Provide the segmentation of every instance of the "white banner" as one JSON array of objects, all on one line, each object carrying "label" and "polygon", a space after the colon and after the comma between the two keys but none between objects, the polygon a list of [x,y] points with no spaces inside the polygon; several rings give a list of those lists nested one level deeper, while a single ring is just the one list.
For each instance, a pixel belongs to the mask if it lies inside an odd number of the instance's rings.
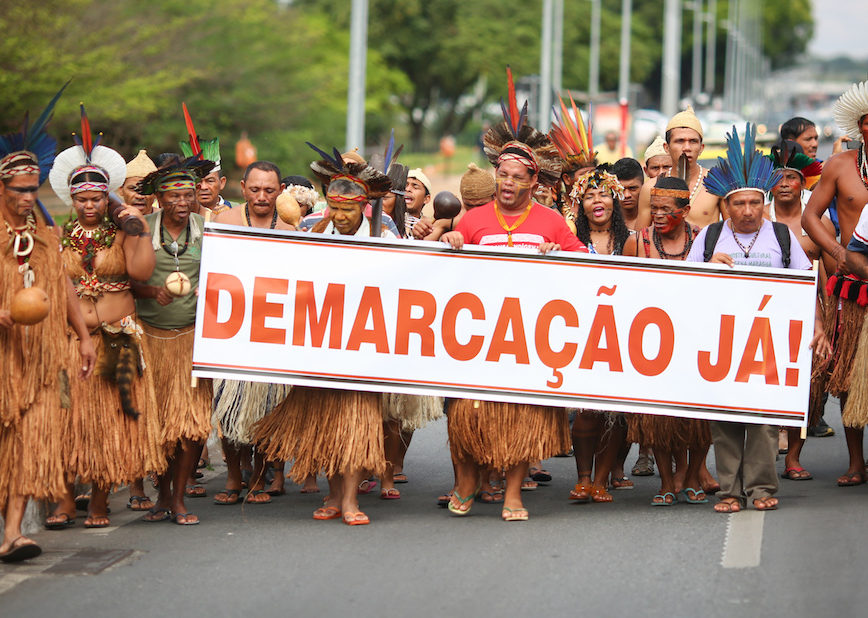
[{"label": "white banner", "polygon": [[810,376],[816,274],[809,271],[791,271],[560,253],[543,256],[525,250],[450,249],[439,243],[337,237],[211,224],[206,227],[201,268],[194,355],[194,375],[372,391],[400,392],[794,426],[806,424]]}]

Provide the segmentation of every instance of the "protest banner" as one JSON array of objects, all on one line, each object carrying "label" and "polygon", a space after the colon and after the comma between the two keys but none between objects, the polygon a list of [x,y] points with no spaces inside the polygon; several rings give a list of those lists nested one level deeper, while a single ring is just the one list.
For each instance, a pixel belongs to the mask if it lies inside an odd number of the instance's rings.
[{"label": "protest banner", "polygon": [[196,376],[265,381],[333,388],[420,394],[794,426],[806,424],[811,367],[810,341],[813,334],[816,276],[813,271],[743,268],[559,252],[545,257],[528,250],[451,249],[442,244],[306,234],[211,224],[206,228],[201,269],[193,368]]}]

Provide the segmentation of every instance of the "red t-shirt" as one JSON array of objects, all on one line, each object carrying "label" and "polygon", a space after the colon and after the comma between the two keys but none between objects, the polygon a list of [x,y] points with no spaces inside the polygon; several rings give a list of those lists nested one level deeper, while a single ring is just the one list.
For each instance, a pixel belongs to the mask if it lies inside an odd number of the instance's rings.
[{"label": "red t-shirt", "polygon": [[[588,253],[587,247],[571,232],[563,218],[558,212],[534,202],[528,217],[512,233],[513,247],[536,248],[543,242],[551,242],[559,244],[562,250]],[[493,202],[469,210],[464,214],[455,229],[461,232],[466,244],[500,247],[508,247],[508,235],[497,219]],[[504,220],[508,226],[513,224],[522,214],[511,216],[504,215]]]}]

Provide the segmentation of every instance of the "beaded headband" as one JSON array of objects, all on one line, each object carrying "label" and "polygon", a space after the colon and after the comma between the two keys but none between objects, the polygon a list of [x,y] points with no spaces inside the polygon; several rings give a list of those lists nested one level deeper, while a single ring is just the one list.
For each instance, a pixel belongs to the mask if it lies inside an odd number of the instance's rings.
[{"label": "beaded headband", "polygon": [[14,176],[34,174],[40,174],[40,169],[36,155],[27,151],[19,151],[8,154],[0,160],[0,179],[8,179]]}]

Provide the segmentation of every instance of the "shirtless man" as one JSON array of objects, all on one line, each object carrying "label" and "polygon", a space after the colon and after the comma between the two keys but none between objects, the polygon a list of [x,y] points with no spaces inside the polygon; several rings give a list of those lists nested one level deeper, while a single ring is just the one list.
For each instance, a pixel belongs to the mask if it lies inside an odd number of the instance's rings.
[{"label": "shirtless man", "polygon": [[[868,179],[864,175],[865,147],[864,143],[868,137],[868,101],[860,99],[858,89],[861,85],[856,84],[838,100],[835,106],[835,115],[839,125],[851,138],[861,140],[864,144],[857,150],[845,150],[826,161],[820,180],[814,190],[802,216],[802,227],[815,242],[836,261],[838,271],[834,274],[841,279],[850,274],[845,262],[847,255],[846,248],[851,239],[862,210],[868,201]],[[832,293],[827,311],[837,311],[837,320],[827,315],[827,335],[833,343],[834,349],[828,371],[828,393],[840,397],[842,410],[846,409],[852,366],[852,354],[847,354],[847,347],[857,345],[865,309],[856,302]],[[846,473],[838,479],[838,486],[860,485],[866,482],[864,464],[862,427],[847,427],[845,415],[845,433],[849,454],[849,464]],[[823,223],[821,218],[834,198],[837,202],[841,242]],[[863,281],[854,277],[848,290],[857,292]],[[834,292],[841,292],[839,280]]]},{"label": "shirtless man", "polygon": [[[764,217],[770,220],[786,224],[799,241],[801,247],[810,260],[824,259],[825,270],[821,272],[820,287],[824,287],[826,273],[830,267],[834,271],[835,261],[827,254],[822,252],[818,244],[807,235],[802,228],[802,193],[805,188],[805,176],[801,170],[808,166],[803,163],[813,163],[813,159],[807,158],[798,163],[783,161],[775,161],[776,165],[781,171],[781,178],[771,191],[772,201],[765,205]],[[787,452],[783,477],[790,480],[808,480],[814,477],[800,465],[800,454],[805,441],[800,438],[800,428],[787,428]],[[834,226],[829,218],[824,216],[821,223],[829,234],[835,235]]]},{"label": "shirtless man", "polygon": [[[670,156],[673,166],[667,175],[673,175],[682,154],[686,155],[688,162],[687,182],[690,193],[690,208],[686,218],[687,222],[702,228],[721,219],[726,219],[727,215],[721,200],[707,191],[702,180],[708,172],[698,164],[698,160],[704,149],[702,127],[692,108],[675,115],[669,122],[666,129],[664,148]],[[650,179],[644,185],[640,194],[639,205],[640,216],[649,216],[651,191],[654,185],[654,180]]]},{"label": "shirtless man", "polygon": [[[276,206],[277,198],[285,188],[279,168],[273,163],[266,161],[256,161],[246,168],[241,184],[244,203],[221,212],[214,217],[214,222],[270,229],[295,230],[295,227],[282,221],[278,216]],[[215,502],[222,505],[237,504],[242,487],[241,464],[241,447],[224,437],[222,443],[227,465],[226,488],[215,496]],[[268,503],[272,497],[264,489],[264,462],[261,455],[255,453],[254,457],[255,465],[246,501],[253,503]],[[282,473],[274,482],[279,492],[282,487],[283,477]],[[218,390],[218,386],[215,382],[215,394]]]}]

